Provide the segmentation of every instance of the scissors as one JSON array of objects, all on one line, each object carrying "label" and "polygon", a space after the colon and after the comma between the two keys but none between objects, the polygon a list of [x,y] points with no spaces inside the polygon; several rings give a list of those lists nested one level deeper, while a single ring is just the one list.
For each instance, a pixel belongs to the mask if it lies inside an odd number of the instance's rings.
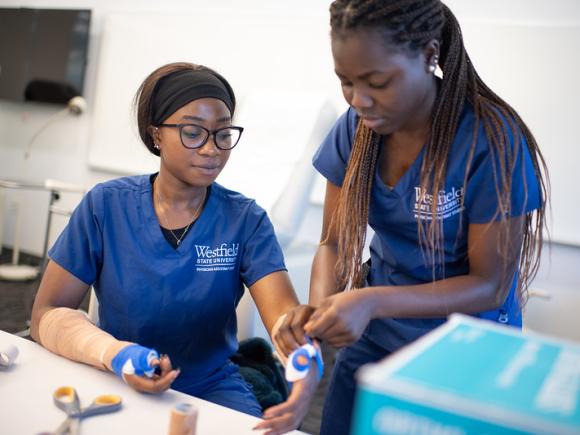
[{"label": "scissors", "polygon": [[101,395],[95,398],[91,404],[85,408],[81,408],[79,398],[75,389],[69,386],[65,386],[57,389],[53,394],[53,400],[56,406],[62,410],[67,414],[67,418],[59,426],[54,433],[54,435],[65,435],[63,434],[78,435],[80,432],[80,420],[86,417],[113,412],[118,411],[121,407],[121,397],[116,395]]}]

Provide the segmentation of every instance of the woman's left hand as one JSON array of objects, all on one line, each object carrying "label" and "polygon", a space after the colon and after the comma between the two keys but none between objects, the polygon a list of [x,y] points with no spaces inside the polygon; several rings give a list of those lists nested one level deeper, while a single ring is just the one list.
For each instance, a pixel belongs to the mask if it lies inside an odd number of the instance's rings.
[{"label": "woman's left hand", "polygon": [[286,359],[290,353],[300,346],[306,343],[306,339],[304,335],[304,325],[309,319],[311,314],[315,311],[314,307],[307,305],[298,305],[286,313],[283,317],[281,323],[276,325],[273,329],[272,334],[272,339],[277,352],[285,365]]},{"label": "woman's left hand", "polygon": [[275,435],[285,433],[298,428],[304,418],[308,412],[310,407],[310,403],[316,391],[319,381],[316,363],[312,360],[307,376],[303,379],[293,383],[291,392],[288,398],[285,402],[267,409],[262,416],[264,420],[254,427],[254,430],[265,430],[264,435]]},{"label": "woman's left hand", "polygon": [[305,333],[309,336],[325,342],[335,347],[343,347],[351,344],[359,339],[372,317],[373,305],[368,289],[356,289],[351,291],[347,291],[325,298],[304,326]]}]

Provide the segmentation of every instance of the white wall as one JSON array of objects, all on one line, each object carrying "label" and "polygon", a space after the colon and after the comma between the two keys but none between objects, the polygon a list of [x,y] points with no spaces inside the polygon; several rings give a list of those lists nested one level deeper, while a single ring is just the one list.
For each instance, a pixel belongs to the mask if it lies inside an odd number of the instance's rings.
[{"label": "white wall", "polygon": [[[575,197],[580,196],[578,178],[574,167],[580,159],[578,134],[573,128],[580,117],[580,110],[575,96],[579,91],[578,81],[572,78],[580,68],[575,52],[565,50],[571,40],[552,40],[547,44],[526,44],[526,35],[534,38],[533,29],[561,28],[575,30],[580,22],[580,2],[573,0],[449,0],[448,4],[458,17],[463,26],[468,49],[484,79],[500,84],[498,92],[520,110],[538,137],[550,166],[553,184],[554,240],[580,242],[580,232],[574,222],[579,210]],[[210,2],[195,0],[170,0],[162,2],[147,0],[8,1],[2,0],[0,6],[87,8],[93,9],[89,62],[86,79],[85,93],[88,101],[88,111],[79,118],[61,119],[45,131],[34,143],[30,160],[23,160],[23,149],[34,133],[58,108],[49,105],[0,102],[0,178],[51,178],[89,187],[98,182],[118,175],[92,169],[88,164],[91,130],[94,126],[94,110],[99,91],[96,87],[99,62],[106,62],[101,58],[104,18],[108,13],[161,13],[165,14],[190,13],[209,7],[222,9],[232,15],[246,16],[287,14],[289,20],[295,23],[296,34],[289,35],[284,44],[300,41],[301,16],[307,20],[318,19],[323,27],[328,25],[328,0],[300,0],[289,2],[261,0],[217,0]],[[329,63],[329,51],[310,54],[311,65],[288,65],[287,74],[279,77],[280,83],[289,83],[293,89],[313,89],[327,94],[338,107],[342,107],[338,86]],[[22,212],[23,220],[22,249],[37,254],[41,252],[48,195],[41,193],[22,193],[24,203]],[[10,245],[13,239],[13,214],[14,192],[7,192],[4,232],[4,243]],[[514,59],[525,63],[525,69],[515,77],[517,86],[502,87],[502,78],[510,78],[509,84],[514,82]],[[554,59],[554,53],[569,67],[551,71],[546,65],[545,58]],[[64,195],[62,205],[72,207],[78,202],[78,195]],[[512,41],[507,30],[519,26],[526,29]],[[65,219],[56,218],[52,239],[64,226]],[[572,110],[559,110],[558,101],[573,105]],[[319,49],[320,44],[305,44],[302,50]],[[161,39],[164,35],[152,27],[149,31]],[[497,53],[485,53],[485,47],[494,47]],[[320,200],[322,188],[319,183],[316,196]],[[306,229],[308,238],[318,230]],[[547,103],[537,96],[552,96]],[[521,50],[513,50],[514,41],[517,45]],[[487,61],[477,63],[478,57]]]},{"label": "white wall", "polygon": [[[98,72],[109,59],[102,59],[103,25],[108,14],[153,16],[157,13],[166,15],[189,14],[210,8],[214,10],[219,9],[229,16],[251,17],[257,15],[265,17],[287,15],[290,29],[295,29],[282,40],[269,40],[267,34],[263,35],[264,47],[248,47],[248,51],[265,48],[278,49],[277,58],[268,60],[278,65],[284,61],[284,46],[298,43],[298,48],[292,46],[293,51],[302,50],[306,52],[305,61],[297,65],[288,65],[285,72],[279,69],[275,81],[289,90],[316,91],[328,96],[336,105],[344,109],[340,91],[332,74],[331,54],[323,42],[327,32],[322,31],[320,40],[309,53],[308,42],[300,39],[301,24],[305,21],[314,22],[315,17],[320,19],[321,29],[328,25],[327,1],[298,0],[286,3],[263,0],[222,0],[211,2],[197,0],[187,1],[173,0],[164,2],[128,0],[26,1],[0,1],[0,6],[21,7],[91,8],[92,14],[89,61],[85,81],[85,95],[88,102],[88,111],[79,118],[66,118],[58,120],[43,132],[32,145],[31,158],[24,160],[24,150],[32,135],[61,108],[49,105],[0,101],[0,178],[9,178],[41,180],[49,178],[89,187],[100,181],[115,177],[120,173],[90,167],[91,133],[94,137],[95,119],[95,105],[99,98]],[[13,240],[15,200],[18,195],[22,201],[22,219],[21,250],[37,254],[41,254],[47,210],[48,193],[7,191],[4,221],[4,244],[11,245]],[[79,195],[63,195],[62,206],[72,208],[79,201]],[[56,217],[51,237],[52,241],[65,225],[65,219]],[[222,44],[232,35],[216,33],[209,36]],[[148,31],[163,42],[163,32],[157,32],[154,24]],[[191,59],[184,56],[172,59],[205,63],[204,59]],[[269,87],[274,80],[263,70],[256,69],[256,75],[262,74],[268,77]],[[241,63],[238,68],[249,70],[255,65]],[[188,30],[183,28],[183,39],[188,40]],[[131,64],[117,66],[121,71]],[[236,90],[241,87],[234,82]],[[192,48],[197,43],[191,40]],[[143,156],[148,152],[143,148]]]}]

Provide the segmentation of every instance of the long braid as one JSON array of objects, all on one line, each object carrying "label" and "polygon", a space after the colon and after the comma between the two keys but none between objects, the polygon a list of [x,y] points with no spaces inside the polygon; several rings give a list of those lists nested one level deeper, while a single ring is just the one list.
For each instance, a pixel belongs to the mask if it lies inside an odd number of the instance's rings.
[{"label": "long braid", "polygon": [[355,141],[349,161],[342,188],[339,197],[338,206],[331,222],[331,228],[335,225],[339,228],[338,248],[341,253],[337,266],[337,281],[341,289],[360,286],[363,280],[362,271],[362,253],[365,242],[371,193],[373,181],[380,144],[380,137],[370,129],[359,123],[355,137]]},{"label": "long braid", "polygon": [[[387,41],[395,46],[412,50],[422,49],[432,38],[441,41],[440,66],[443,72],[443,78],[432,113],[430,132],[421,169],[420,187],[438,199],[438,193],[444,186],[448,157],[465,103],[470,103],[474,108],[475,122],[472,142],[468,155],[464,186],[473,160],[478,133],[481,126],[487,138],[494,168],[495,183],[498,202],[497,216],[502,224],[498,250],[504,261],[504,273],[511,257],[519,256],[519,278],[517,293],[522,303],[527,299],[527,288],[538,269],[542,243],[542,230],[545,225],[545,202],[548,195],[549,182],[545,163],[534,137],[516,111],[492,91],[479,77],[465,49],[459,24],[450,10],[439,0],[336,0],[330,7],[332,33],[336,35],[360,28],[370,28],[382,30]],[[365,128],[359,122],[338,205],[331,223],[340,228],[337,280],[340,290],[360,285],[360,266],[366,231],[372,183],[381,137]],[[521,249],[510,245],[511,237],[507,220],[511,212],[512,173],[518,158],[521,135],[527,144],[541,191],[543,203],[539,209],[526,215]],[[426,222],[418,218],[418,236],[426,260],[431,264],[434,279],[444,276],[443,225],[437,214],[437,200],[433,200],[430,219]],[[510,276],[506,276],[503,288],[507,293]]]}]

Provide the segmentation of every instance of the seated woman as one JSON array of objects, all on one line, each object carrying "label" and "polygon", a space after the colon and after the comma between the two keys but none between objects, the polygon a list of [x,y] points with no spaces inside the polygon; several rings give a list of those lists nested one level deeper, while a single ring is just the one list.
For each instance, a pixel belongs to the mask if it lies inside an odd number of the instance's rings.
[{"label": "seated woman", "polygon": [[[121,178],[97,185],[84,198],[73,214],[68,225],[49,252],[50,259],[33,306],[31,336],[48,349],[67,358],[114,372],[137,391],[160,392],[171,388],[256,416],[261,416],[261,410],[250,388],[229,358],[237,350],[235,309],[247,285],[267,329],[271,333],[277,319],[299,304],[284,265],[283,255],[266,212],[253,201],[216,183],[215,179],[226,164],[244,129],[231,124],[236,106],[234,92],[226,80],[211,69],[187,63],[172,63],[153,71],[140,86],[135,99],[139,134],[149,151],[160,158],[159,173]],[[305,413],[317,383],[314,369],[309,376],[296,384],[287,402],[277,406],[259,428],[283,431],[296,428]],[[94,287],[99,303],[99,327],[94,325],[77,309],[90,287]]]}]

